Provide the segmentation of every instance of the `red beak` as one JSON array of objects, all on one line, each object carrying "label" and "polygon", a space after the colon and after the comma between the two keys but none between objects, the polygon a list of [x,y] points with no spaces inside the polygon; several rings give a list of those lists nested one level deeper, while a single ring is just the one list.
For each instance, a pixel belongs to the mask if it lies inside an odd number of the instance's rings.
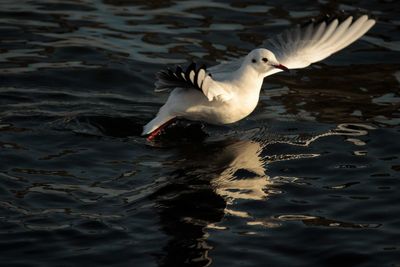
[{"label": "red beak", "polygon": [[273,67],[280,69],[284,71],[289,71],[289,69],[285,66],[281,64],[277,65],[273,65]]}]

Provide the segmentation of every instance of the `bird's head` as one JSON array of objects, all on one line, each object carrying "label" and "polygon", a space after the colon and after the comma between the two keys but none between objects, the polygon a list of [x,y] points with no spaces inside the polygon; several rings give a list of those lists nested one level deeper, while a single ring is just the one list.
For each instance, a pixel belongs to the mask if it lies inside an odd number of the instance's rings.
[{"label": "bird's head", "polygon": [[279,63],[274,54],[274,53],[267,49],[262,48],[258,48],[251,51],[246,57],[247,64],[252,67],[258,72],[260,73],[264,73],[272,69],[273,68],[277,68],[286,71],[289,69],[280,63]]}]

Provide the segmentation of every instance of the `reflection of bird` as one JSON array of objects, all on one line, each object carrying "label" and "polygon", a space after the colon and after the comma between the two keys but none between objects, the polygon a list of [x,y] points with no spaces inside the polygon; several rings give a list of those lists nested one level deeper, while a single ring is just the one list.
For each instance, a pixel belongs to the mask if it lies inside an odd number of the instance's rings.
[{"label": "reflection of bird", "polygon": [[[254,141],[242,140],[226,146],[215,159],[214,163],[218,164],[219,161],[224,162],[223,171],[210,182],[217,194],[225,198],[228,202],[237,199],[247,199],[260,200],[266,197],[265,188],[272,183],[269,178],[265,173],[265,162],[260,155],[262,151],[263,147],[260,143]],[[229,162],[224,161],[225,158],[230,158]]]},{"label": "reflection of bird", "polygon": [[263,78],[283,70],[308,67],[311,63],[319,61],[344,48],[352,43],[364,34],[375,24],[375,20],[370,19],[365,14],[353,22],[353,18],[349,17],[340,24],[337,19],[330,22],[313,23],[305,27],[299,27],[289,30],[267,41],[265,46],[269,49],[261,48],[252,50],[248,55],[235,61],[215,66],[207,69],[203,66],[197,68],[194,63],[185,70],[178,66],[175,72],[170,70],[157,73],[156,91],[173,90],[164,106],[162,106],[155,118],[144,126],[143,135],[149,135],[148,140],[153,139],[162,129],[176,118],[185,118],[191,120],[198,120],[213,124],[226,124],[233,123],[249,115],[255,108],[258,102],[260,90],[263,82]]}]

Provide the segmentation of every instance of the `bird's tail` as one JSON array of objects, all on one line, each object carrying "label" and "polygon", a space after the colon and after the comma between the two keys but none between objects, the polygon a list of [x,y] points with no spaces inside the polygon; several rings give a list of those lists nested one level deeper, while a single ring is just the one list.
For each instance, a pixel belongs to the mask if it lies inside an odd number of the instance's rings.
[{"label": "bird's tail", "polygon": [[175,118],[175,116],[168,114],[170,113],[165,112],[161,109],[157,116],[143,127],[143,130],[142,135],[146,135],[150,134],[159,128],[166,124],[170,121]]}]

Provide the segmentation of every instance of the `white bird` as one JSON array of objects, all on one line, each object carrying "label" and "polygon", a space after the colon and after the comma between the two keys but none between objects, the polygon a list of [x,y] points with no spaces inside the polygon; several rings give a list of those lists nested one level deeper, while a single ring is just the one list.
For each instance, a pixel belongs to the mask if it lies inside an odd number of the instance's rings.
[{"label": "white bird", "polygon": [[148,135],[147,139],[151,140],[166,126],[177,118],[183,118],[196,121],[202,121],[212,124],[220,125],[234,123],[248,116],[256,107],[263,81],[265,77],[284,70],[303,68],[308,66],[312,63],[323,60],[332,54],[346,47],[361,37],[375,24],[375,20],[363,15],[353,22],[352,15],[340,23],[337,18],[329,22],[312,23],[305,27],[298,26],[292,29],[287,30],[264,43],[267,48],[258,48],[253,50],[246,56],[234,61],[217,65],[207,69],[203,66],[196,68],[196,64],[193,63],[185,70],[178,66],[175,72],[168,70],[157,73],[156,92],[172,90],[167,101],[160,109],[156,117],[144,126],[142,135]]}]

